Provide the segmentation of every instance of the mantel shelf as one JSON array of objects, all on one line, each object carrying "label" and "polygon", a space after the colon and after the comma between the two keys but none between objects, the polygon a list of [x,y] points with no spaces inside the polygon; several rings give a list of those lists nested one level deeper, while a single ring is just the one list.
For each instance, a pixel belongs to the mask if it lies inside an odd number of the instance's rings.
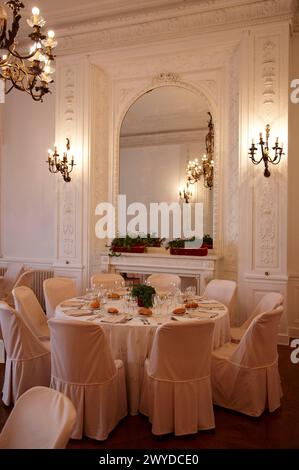
[{"label": "mantel shelf", "polygon": [[101,270],[107,272],[112,269],[124,273],[148,274],[159,273],[167,273],[176,274],[183,277],[192,277],[196,279],[198,291],[202,293],[207,282],[216,277],[219,268],[219,264],[222,257],[214,255],[200,256],[170,255],[167,251],[165,254],[153,253],[121,253],[121,256],[109,256],[109,251],[102,251],[100,254]]}]

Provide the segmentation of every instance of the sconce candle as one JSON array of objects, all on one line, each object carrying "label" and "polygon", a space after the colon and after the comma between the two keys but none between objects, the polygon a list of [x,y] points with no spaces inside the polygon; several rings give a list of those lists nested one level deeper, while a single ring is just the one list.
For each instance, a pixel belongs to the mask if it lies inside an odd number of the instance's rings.
[{"label": "sconce candle", "polygon": [[261,152],[261,158],[256,158],[257,147],[255,146],[254,139],[252,139],[252,144],[249,150],[249,157],[252,161],[253,164],[257,165],[263,161],[265,166],[264,173],[264,177],[269,177],[271,173],[268,168],[269,163],[276,165],[280,163],[282,154],[284,156],[283,149],[283,144],[279,145],[279,138],[277,137],[274,147],[271,148],[274,152],[274,155],[271,159],[270,155],[269,144],[270,126],[268,123],[265,128],[266,132],[266,139],[264,142],[263,138],[262,133],[259,133],[260,137],[259,143]]},{"label": "sconce candle", "polygon": [[60,172],[62,175],[65,182],[70,182],[71,180],[70,173],[72,172],[73,168],[76,164],[74,162],[74,156],[71,157],[71,162],[68,158],[68,153],[70,149],[70,139],[67,138],[66,141],[67,141],[66,146],[66,150],[63,154],[62,161],[59,157],[56,145],[53,152],[50,148],[48,151],[48,159],[46,162],[49,166],[49,172],[55,174]]}]

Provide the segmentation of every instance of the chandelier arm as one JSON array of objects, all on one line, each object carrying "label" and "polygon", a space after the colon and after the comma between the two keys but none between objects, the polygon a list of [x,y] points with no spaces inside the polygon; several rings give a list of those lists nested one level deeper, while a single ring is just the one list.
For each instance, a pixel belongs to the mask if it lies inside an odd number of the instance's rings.
[{"label": "chandelier arm", "polygon": [[36,53],[36,50],[30,54],[25,56],[20,55],[20,54],[13,49],[13,51],[9,46],[7,49],[10,54],[15,57],[22,60],[28,60],[33,57]]}]

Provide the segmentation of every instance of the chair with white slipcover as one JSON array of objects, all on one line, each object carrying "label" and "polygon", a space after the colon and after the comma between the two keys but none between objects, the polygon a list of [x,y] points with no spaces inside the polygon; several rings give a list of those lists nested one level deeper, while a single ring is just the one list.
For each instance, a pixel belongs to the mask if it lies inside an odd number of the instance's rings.
[{"label": "chair with white slipcover", "polygon": [[32,388],[24,393],[17,401],[0,434],[0,449],[64,449],[68,443],[76,418],[76,411],[71,401],[64,395],[50,388],[38,386]]},{"label": "chair with white slipcover", "polygon": [[58,277],[54,277],[43,280],[43,288],[45,300],[46,310],[47,315],[48,319],[54,317],[55,313],[55,309],[58,304],[66,300],[77,296],[78,294],[76,283],[75,279],[70,278]]},{"label": "chair with white slipcover", "polygon": [[279,293],[274,292],[270,292],[265,294],[260,301],[253,312],[243,324],[239,327],[234,327],[230,328],[231,341],[235,343],[239,343],[241,339],[250,325],[253,319],[258,315],[265,312],[273,310],[283,304],[283,296]]},{"label": "chair with white slipcover", "polygon": [[94,285],[99,287],[102,286],[106,289],[114,289],[117,283],[119,288],[120,288],[125,284],[125,280],[124,279],[120,274],[116,273],[99,273],[91,276],[91,285]]},{"label": "chair with white slipcover", "polygon": [[12,289],[9,293],[4,300],[7,303],[12,307],[14,308],[15,307],[13,294],[12,291],[16,288],[20,286],[25,286],[31,288],[32,288],[33,284],[34,276],[35,271],[31,270],[26,270],[20,275]]},{"label": "chair with white slipcover", "polygon": [[283,310],[282,306],[271,311],[259,314],[254,319],[242,338],[239,344],[227,343],[212,352],[212,358],[211,375],[214,404],[243,413],[250,416],[259,417],[266,408],[271,412],[279,408],[282,394],[278,363],[277,340],[279,323]]},{"label": "chair with white slipcover", "polygon": [[41,342],[32,332],[26,324],[20,314],[9,306],[4,302],[0,302],[0,321],[6,354],[4,381],[2,393],[2,399],[5,405],[9,405],[14,402],[28,389],[35,386],[49,386],[51,373],[51,357],[49,345]]},{"label": "chair with white slipcover", "polygon": [[140,412],[148,416],[152,426],[152,433],[158,435],[166,434],[174,432],[176,436],[195,433],[199,430],[207,430],[215,427],[210,376],[211,355],[214,326],[213,321],[204,321],[192,320],[187,322],[178,322],[166,323],[159,327],[156,331],[150,356],[145,362],[143,383],[140,406]]},{"label": "chair with white slipcover", "polygon": [[0,278],[0,297],[1,299],[5,299],[9,294],[12,290],[20,276],[24,271],[24,265],[19,263],[13,263],[9,264],[5,273],[3,277]]},{"label": "chair with white slipcover", "polygon": [[152,274],[147,278],[146,282],[150,285],[156,289],[157,293],[166,293],[170,291],[174,287],[179,288],[180,290],[181,284],[181,280],[179,276],[171,274]]},{"label": "chair with white slipcover", "polygon": [[47,322],[47,318],[33,291],[28,287],[24,286],[20,286],[13,289],[14,304],[15,302],[16,309],[22,316],[24,320],[27,325],[35,335],[42,341],[49,340],[50,334],[49,328]]},{"label": "chair with white slipcover", "polygon": [[235,319],[236,298],[237,286],[236,281],[217,279],[212,279],[208,284],[205,289],[203,296],[204,298],[209,299],[215,300],[222,303],[227,306],[229,313],[230,323],[234,325]]},{"label": "chair with white slipcover", "polygon": [[127,415],[127,404],[124,367],[122,361],[113,359],[102,326],[85,321],[50,319],[49,324],[51,332],[52,368],[51,387],[67,395],[74,404],[77,412],[77,419],[71,437],[75,439],[81,439],[83,435],[98,440],[105,440],[121,419]]}]

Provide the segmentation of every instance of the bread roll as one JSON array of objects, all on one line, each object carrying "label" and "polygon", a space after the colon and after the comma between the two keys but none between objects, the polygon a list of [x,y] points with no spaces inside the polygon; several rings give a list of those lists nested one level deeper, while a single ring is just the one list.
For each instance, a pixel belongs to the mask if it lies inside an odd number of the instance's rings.
[{"label": "bread roll", "polygon": [[109,295],[108,293],[108,297],[109,299],[113,299],[117,300],[120,299],[120,295],[117,293],[110,293]]},{"label": "bread roll", "polygon": [[186,313],[186,309],[182,307],[177,307],[179,308],[175,308],[173,311],[173,314],[176,315],[182,315]]},{"label": "bread roll", "polygon": [[138,310],[139,315],[150,316],[152,315],[152,310],[148,308],[142,307]]},{"label": "bread roll", "polygon": [[191,303],[186,303],[185,306],[187,308],[194,309],[199,307],[199,304],[196,302],[189,302]]},{"label": "bread roll", "polygon": [[100,307],[100,303],[99,303],[98,299],[96,299],[92,300],[89,304],[89,308],[94,309],[98,309]]},{"label": "bread roll", "polygon": [[113,314],[118,314],[119,312],[120,311],[116,308],[114,307],[110,307],[107,309],[108,313]]}]

